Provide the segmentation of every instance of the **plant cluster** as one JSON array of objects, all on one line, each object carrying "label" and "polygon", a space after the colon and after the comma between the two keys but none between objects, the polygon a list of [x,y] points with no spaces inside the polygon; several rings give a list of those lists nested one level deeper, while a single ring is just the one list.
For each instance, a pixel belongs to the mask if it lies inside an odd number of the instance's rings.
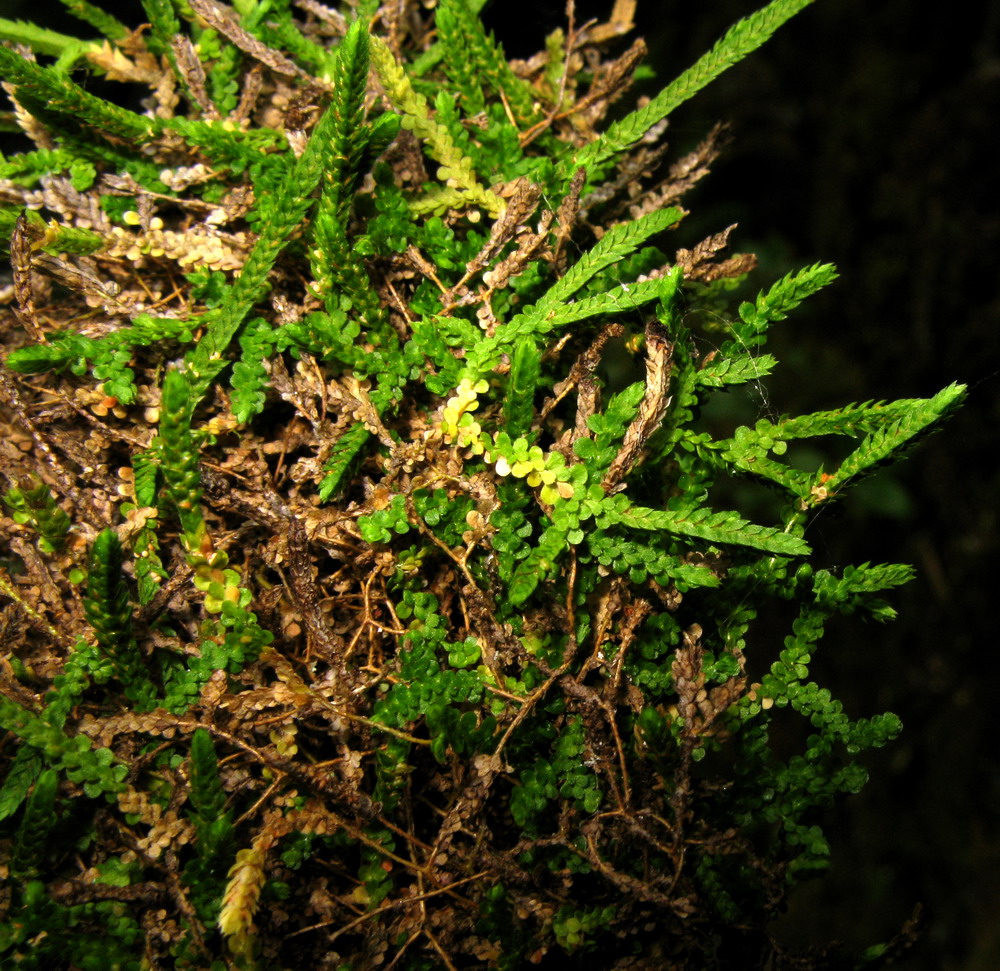
[{"label": "plant cluster", "polygon": [[[759,383],[778,363],[765,349],[770,328],[837,276],[829,264],[798,269],[726,311],[756,265],[752,255],[725,255],[734,226],[682,248],[684,194],[708,172],[724,138],[720,128],[672,161],[663,136],[671,111],[761,44],[810,0],[776,0],[734,26],[706,55],[655,96],[606,119],[642,68],[643,42],[623,46],[635,3],[619,0],[606,23],[567,22],[532,59],[511,62],[475,14],[482,2],[346,3],[338,10],[313,0],[140,0],[144,27],[134,30],[87,0],[62,0],[97,40],[0,19],[0,77],[11,106],[0,123],[31,138],[33,149],[0,158],[0,232],[10,243],[11,276],[4,293],[0,452],[5,488],[0,725],[5,733],[0,791],[0,964],[29,968],[405,968],[636,967],[832,967],[832,950],[792,958],[765,931],[793,884],[828,862],[822,811],[867,779],[857,755],[899,734],[894,714],[855,718],[809,672],[829,620],[843,614],[891,619],[884,594],[912,575],[895,563],[822,570],[810,562],[808,523],[937,424],[964,396],[955,384],[928,399],[878,401],[722,429],[702,413],[713,397]],[[773,499],[762,522],[723,502],[735,483],[763,484]],[[834,436],[850,443],[829,469],[796,463],[799,442]],[[754,639],[754,619],[777,606],[791,624],[781,649]],[[84,83],[90,75],[144,87],[141,104],[98,97]],[[797,718],[804,728],[799,752],[774,743]],[[857,958],[874,964],[909,937]]]}]

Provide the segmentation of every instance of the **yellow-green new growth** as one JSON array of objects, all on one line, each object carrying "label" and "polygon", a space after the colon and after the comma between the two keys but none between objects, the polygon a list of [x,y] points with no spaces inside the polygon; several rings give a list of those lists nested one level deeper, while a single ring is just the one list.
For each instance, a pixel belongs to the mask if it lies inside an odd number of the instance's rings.
[{"label": "yellow-green new growth", "polygon": [[[478,182],[471,159],[463,155],[446,128],[431,117],[426,98],[414,89],[402,66],[398,63],[385,43],[377,37],[372,37],[370,51],[372,62],[387,96],[392,104],[403,116],[403,125],[426,144],[429,154],[441,164],[436,175],[447,187],[459,191],[457,195],[446,195],[442,201],[447,207],[463,201],[466,206],[477,206],[487,211],[495,219],[503,208],[503,201],[494,193],[483,188]],[[420,199],[415,204],[420,207]]]},{"label": "yellow-green new growth", "polygon": [[459,447],[466,447],[478,438],[481,430],[478,423],[473,423],[469,414],[478,408],[478,396],[489,390],[488,382],[481,378],[475,381],[468,377],[464,377],[453,394],[446,403],[443,414],[441,428],[445,440],[449,445],[458,440]]}]

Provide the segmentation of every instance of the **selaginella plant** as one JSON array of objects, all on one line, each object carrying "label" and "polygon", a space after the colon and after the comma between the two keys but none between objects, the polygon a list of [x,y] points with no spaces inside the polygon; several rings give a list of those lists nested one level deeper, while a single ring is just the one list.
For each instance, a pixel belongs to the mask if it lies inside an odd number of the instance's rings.
[{"label": "selaginella plant", "polygon": [[[857,756],[901,731],[894,714],[855,719],[809,672],[829,620],[844,613],[891,619],[884,593],[912,577],[910,567],[888,563],[822,570],[811,563],[807,524],[939,422],[964,395],[954,384],[928,400],[875,401],[726,428],[700,411],[711,398],[760,383],[777,363],[765,349],[769,329],[837,276],[830,265],[808,265],[757,291],[752,255],[725,255],[733,226],[699,241],[685,235],[681,197],[706,174],[724,139],[719,128],[685,156],[672,156],[663,137],[671,111],[761,44],[810,0],[777,0],[734,26],[700,61],[632,111],[626,95],[646,49],[626,40],[635,3],[618,0],[606,23],[567,21],[532,59],[511,62],[477,17],[481,2],[323,4],[312,0],[140,0],[135,29],[86,0],[62,0],[94,40],[0,19],[0,77],[11,107],[0,119],[35,147],[0,159],[0,223],[12,263],[2,313],[3,628],[2,966],[31,968],[721,968],[854,966],[831,948],[791,957],[766,932],[795,882],[827,865],[822,811],[867,780]],[[849,440],[829,469],[797,466],[798,441]],[[790,621],[783,645],[754,634],[759,611]],[[739,510],[754,482],[775,498],[758,522]],[[875,965],[892,944],[855,957]]]}]

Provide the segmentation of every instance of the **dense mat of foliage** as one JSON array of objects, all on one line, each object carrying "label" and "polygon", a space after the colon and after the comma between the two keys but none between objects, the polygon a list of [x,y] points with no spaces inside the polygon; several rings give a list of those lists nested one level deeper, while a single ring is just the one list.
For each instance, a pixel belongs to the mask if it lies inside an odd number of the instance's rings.
[{"label": "dense mat of foliage", "polygon": [[[823,967],[847,960],[830,949],[791,958],[765,932],[795,881],[827,864],[821,811],[867,780],[855,756],[899,733],[893,714],[853,719],[809,671],[828,621],[841,613],[891,619],[884,592],[910,579],[910,567],[888,563],[829,570],[811,566],[806,525],[875,468],[893,460],[961,401],[954,384],[930,399],[875,401],[719,431],[700,411],[719,392],[759,383],[778,363],[765,349],[769,329],[837,275],[822,263],[793,272],[729,310],[755,259],[725,253],[733,226],[702,240],[683,240],[683,195],[706,174],[723,138],[717,128],[692,153],[670,160],[663,135],[670,112],[759,45],[810,0],[776,0],[741,23],[658,95],[604,123],[641,64],[643,42],[624,47],[634,4],[619,0],[607,23],[568,23],[529,61],[510,62],[476,17],[477,3],[323,5],[315,0],[141,0],[146,26],[134,31],[86,0],[63,0],[101,39],[87,40],[0,19],[0,76],[13,108],[0,121],[30,136],[36,148],[0,160],[0,230],[11,245],[0,391],[4,488],[0,726],[4,731],[0,858],[5,873],[0,964],[29,968],[513,968],[585,962],[608,968]],[[719,503],[734,482],[764,483],[775,497],[765,522]],[[796,466],[797,441],[830,435],[850,442],[831,469]],[[88,93],[86,75],[145,86],[138,111]],[[777,604],[791,622],[782,646],[752,640],[754,618]],[[796,753],[771,741],[791,716],[809,726]],[[857,960],[871,964],[893,949],[882,944]]]}]

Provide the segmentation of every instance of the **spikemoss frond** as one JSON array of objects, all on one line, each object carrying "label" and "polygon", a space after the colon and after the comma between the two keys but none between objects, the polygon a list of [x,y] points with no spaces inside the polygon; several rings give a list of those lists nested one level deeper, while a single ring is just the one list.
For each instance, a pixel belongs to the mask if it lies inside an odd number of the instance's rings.
[{"label": "spikemoss frond", "polygon": [[12,875],[21,878],[36,876],[42,862],[50,835],[58,820],[55,810],[55,803],[58,784],[58,773],[48,768],[38,776],[26,804],[23,817],[15,838],[10,867]]},{"label": "spikemoss frond", "polygon": [[112,43],[118,44],[126,39],[129,33],[129,28],[111,14],[87,0],[61,0],[68,13],[97,30]]},{"label": "spikemoss frond", "polygon": [[582,166],[590,171],[625,150],[646,135],[652,128],[721,74],[761,46],[784,23],[807,6],[813,0],[773,0],[769,5],[739,21],[694,65],[642,107],[616,122],[600,137],[574,154],[571,171]]},{"label": "spikemoss frond", "polygon": [[[63,3],[106,37],[96,42],[0,20],[0,34],[35,53],[0,48],[0,69],[14,108],[0,122],[30,137],[34,151],[0,157],[0,237],[12,240],[0,383],[6,501],[0,512],[0,622],[8,637],[0,667],[0,866],[14,877],[0,907],[0,963],[28,967],[255,967],[262,963],[476,966],[619,962],[623,939],[638,965],[660,966],[665,938],[678,966],[701,967],[754,938],[762,965],[781,961],[763,930],[796,879],[827,865],[821,810],[866,782],[858,754],[892,740],[901,725],[891,712],[859,719],[817,678],[816,652],[849,650],[831,618],[893,619],[892,593],[913,571],[894,563],[816,569],[808,531],[817,511],[942,423],[966,393],[955,384],[931,398],[875,401],[780,418],[759,384],[779,362],[763,349],[771,329],[837,276],[826,263],[794,271],[736,308],[732,297],[755,258],[723,255],[735,227],[666,245],[668,229],[685,233],[680,202],[719,154],[718,128],[672,165],[657,140],[672,109],[759,44],[808,0],[776,0],[732,29],[693,69],[597,137],[593,130],[634,73],[645,46],[608,49],[632,24],[634,3],[618,0],[607,24],[568,23],[535,57],[511,63],[475,15],[483,0],[401,5],[359,0],[344,15],[317,0],[142,0],[147,27],[133,33],[86,0]],[[802,752],[771,743],[776,710],[809,726]],[[822,435],[847,438],[848,456],[828,471],[808,459]],[[140,115],[104,96],[122,81],[147,88]],[[784,639],[760,636],[757,617],[790,623]],[[729,419],[748,400],[762,417]]]},{"label": "spikemoss frond", "polygon": [[462,154],[445,126],[438,123],[431,116],[426,97],[414,89],[403,67],[399,64],[383,41],[373,37],[371,44],[372,61],[388,98],[403,117],[403,125],[425,144],[429,153],[439,164],[437,176],[446,186],[461,193],[466,205],[478,206],[495,218],[503,206],[501,199],[480,185],[470,159]]},{"label": "spikemoss frond", "polygon": [[82,124],[130,143],[143,144],[152,140],[160,129],[158,122],[112,104],[86,91],[70,79],[61,75],[55,70],[27,60],[8,48],[0,46],[0,73],[13,88],[19,101],[30,111],[45,120],[49,118],[58,119],[61,126],[74,131]]},{"label": "spikemoss frond", "polygon": [[121,544],[114,530],[106,529],[99,534],[91,549],[84,606],[85,614],[95,633],[99,647],[110,659],[127,697],[141,710],[154,706],[156,692],[142,659],[132,626],[132,606],[122,570],[124,557]]},{"label": "spikemoss frond", "polygon": [[487,34],[482,22],[471,5],[457,0],[441,0],[437,7],[435,18],[445,69],[463,99],[463,106],[468,114],[480,113],[486,107],[482,89],[484,80],[494,95],[504,98],[519,126],[526,128],[537,118],[538,113],[532,88],[512,71],[502,49],[491,34]]},{"label": "spikemoss frond", "polygon": [[39,54],[61,57],[68,55],[75,58],[82,57],[90,45],[76,38],[30,23],[0,18],[0,41],[8,41],[15,44],[24,44]]}]

